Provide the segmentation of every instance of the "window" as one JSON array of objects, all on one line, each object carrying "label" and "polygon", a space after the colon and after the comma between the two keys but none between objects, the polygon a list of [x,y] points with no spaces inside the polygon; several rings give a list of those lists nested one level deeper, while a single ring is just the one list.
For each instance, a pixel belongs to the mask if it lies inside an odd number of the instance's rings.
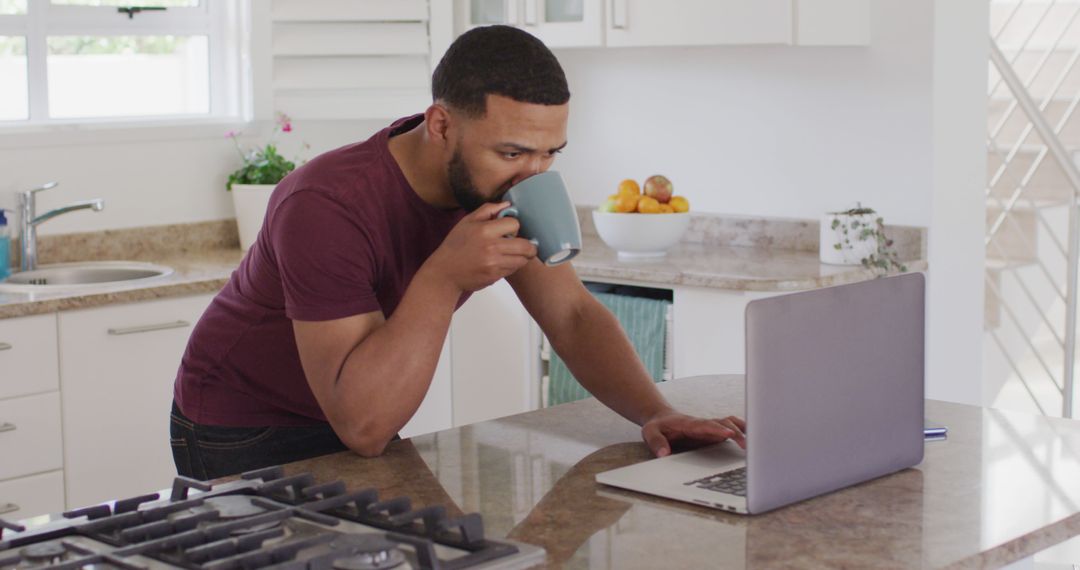
[{"label": "window", "polygon": [[239,37],[227,37],[225,32],[240,29],[236,0],[8,0],[0,0],[0,126],[48,124],[140,119],[204,119],[239,115],[238,86],[239,70]]}]

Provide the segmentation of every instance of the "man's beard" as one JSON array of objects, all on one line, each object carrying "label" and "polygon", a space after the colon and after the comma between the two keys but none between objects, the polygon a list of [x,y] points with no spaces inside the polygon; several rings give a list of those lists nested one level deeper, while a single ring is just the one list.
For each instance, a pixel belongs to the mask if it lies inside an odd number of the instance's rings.
[{"label": "man's beard", "polygon": [[448,173],[449,183],[454,197],[459,206],[469,212],[473,211],[492,200],[482,195],[472,182],[471,176],[461,154],[460,149],[456,149],[448,165]]}]

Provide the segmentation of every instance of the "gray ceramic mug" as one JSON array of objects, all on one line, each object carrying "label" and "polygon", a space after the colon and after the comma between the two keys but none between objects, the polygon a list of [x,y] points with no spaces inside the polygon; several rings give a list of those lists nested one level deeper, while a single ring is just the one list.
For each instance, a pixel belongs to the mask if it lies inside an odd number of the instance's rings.
[{"label": "gray ceramic mug", "polygon": [[517,218],[520,223],[519,237],[527,239],[537,246],[539,259],[550,267],[570,260],[581,251],[582,243],[580,227],[575,208],[561,175],[555,171],[546,171],[532,176],[511,187],[502,199],[511,202],[511,206],[498,213],[499,218],[510,216]]}]

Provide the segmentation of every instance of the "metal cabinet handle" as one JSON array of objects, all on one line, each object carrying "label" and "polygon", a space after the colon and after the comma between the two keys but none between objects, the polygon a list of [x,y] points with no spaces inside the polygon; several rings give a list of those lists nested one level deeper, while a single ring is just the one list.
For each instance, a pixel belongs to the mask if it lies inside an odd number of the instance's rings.
[{"label": "metal cabinet handle", "polygon": [[14,424],[5,422],[0,424],[0,433],[15,431],[18,427]]},{"label": "metal cabinet handle", "polygon": [[190,323],[183,320],[178,320],[172,322],[138,326],[117,328],[109,328],[107,331],[109,335],[120,335],[135,334],[169,329],[190,327]]},{"label": "metal cabinet handle", "polygon": [[9,343],[6,343],[0,342],[0,351],[12,350],[13,346],[13,345]]},{"label": "metal cabinet handle", "polygon": [[20,510],[20,506],[14,503],[6,503],[4,504],[0,504],[0,515],[6,514]]},{"label": "metal cabinet handle", "polygon": [[627,0],[612,0],[611,7],[611,20],[613,29],[625,29],[628,27],[627,22],[627,13],[628,11]]}]

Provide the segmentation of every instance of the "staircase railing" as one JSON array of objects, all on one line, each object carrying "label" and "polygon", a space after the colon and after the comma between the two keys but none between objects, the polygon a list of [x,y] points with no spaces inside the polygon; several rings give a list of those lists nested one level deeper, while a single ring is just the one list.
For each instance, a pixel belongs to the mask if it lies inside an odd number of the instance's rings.
[{"label": "staircase railing", "polygon": [[[1069,30],[1080,17],[1080,4],[1076,4],[1059,35],[1055,36],[1026,80],[1021,80],[1013,67],[1045,22],[1057,1],[1047,1],[1034,26],[1020,44],[1012,60],[1003,55],[997,40],[1026,2],[1020,0],[1014,6],[999,31],[990,41],[990,58],[1000,77],[990,90],[992,96],[1004,82],[1013,97],[1002,117],[988,133],[988,149],[1002,162],[988,180],[987,198],[1001,209],[987,227],[985,242],[995,255],[1006,262],[1002,272],[1013,277],[1064,355],[1059,378],[1043,353],[1032,341],[1013,305],[997,285],[989,268],[986,279],[988,290],[1019,332],[1029,352],[1037,361],[1061,397],[1063,417],[1073,417],[1073,409],[1077,328],[1078,270],[1080,266],[1080,228],[1077,207],[1080,194],[1080,172],[1059,136],[1080,104],[1080,91],[1071,98],[1062,117],[1051,127],[1044,114],[1080,60],[1080,45],[1073,51],[1061,72],[1052,83],[1049,94],[1037,105],[1029,91],[1052,55],[1057,52]],[[1072,191],[1068,193],[1068,236],[1065,244],[1060,240],[1035,200],[1027,192],[1035,174],[1048,155],[1061,169]],[[1016,263],[1010,263],[1012,257],[999,242],[1005,226],[1013,230],[1009,237],[1020,240],[1026,251],[1035,251],[1035,260],[1024,259],[1035,264],[1065,306],[1064,335],[1060,334]],[[1021,200],[1030,204],[1036,223],[1051,239],[1055,249],[1066,261],[1065,284],[1061,286],[1014,215]],[[1012,370],[1038,409],[1046,414],[1033,386],[1035,379],[1025,373],[1014,351],[995,328],[988,330]],[[1018,107],[1028,121],[1014,144],[1005,151],[996,140]],[[1010,169],[1020,151],[1033,148],[1024,144],[1033,130],[1042,141],[1031,163],[1018,179]],[[1004,179],[1012,190],[1004,200],[993,191]]]}]

